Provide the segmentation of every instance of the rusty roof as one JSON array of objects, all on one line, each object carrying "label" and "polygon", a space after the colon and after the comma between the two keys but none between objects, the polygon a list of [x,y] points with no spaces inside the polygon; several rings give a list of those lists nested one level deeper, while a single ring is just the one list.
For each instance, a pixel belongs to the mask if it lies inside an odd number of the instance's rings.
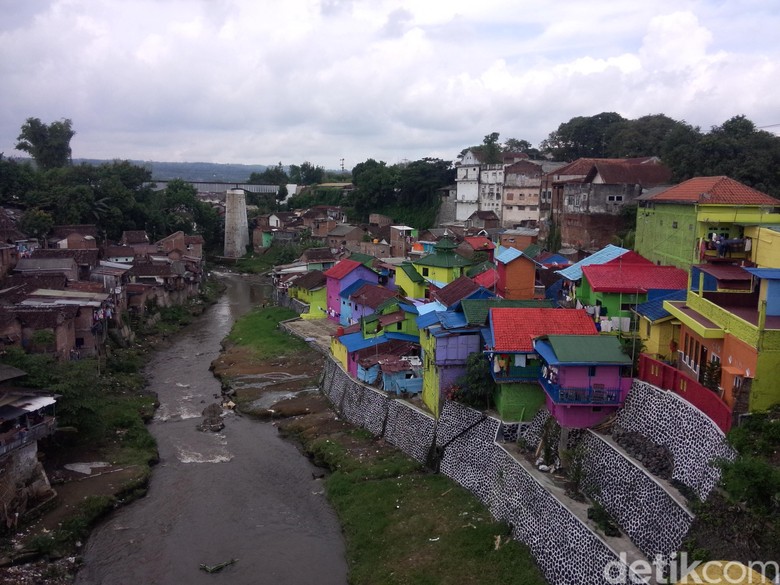
[{"label": "rusty roof", "polygon": [[712,177],[696,177],[650,196],[646,200],[657,202],[667,202],[700,204],[780,206],[780,200],[750,187],[726,176],[714,176]]}]

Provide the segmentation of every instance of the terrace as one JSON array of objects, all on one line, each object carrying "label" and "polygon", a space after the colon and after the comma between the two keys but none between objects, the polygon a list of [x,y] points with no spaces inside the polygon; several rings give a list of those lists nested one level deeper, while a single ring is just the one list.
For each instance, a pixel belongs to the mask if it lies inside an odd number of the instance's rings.
[{"label": "terrace", "polygon": [[545,378],[541,378],[540,381],[545,391],[552,401],[557,404],[584,405],[617,405],[621,403],[621,388],[608,388],[601,384],[594,384],[588,387],[575,387],[563,386],[551,382]]}]

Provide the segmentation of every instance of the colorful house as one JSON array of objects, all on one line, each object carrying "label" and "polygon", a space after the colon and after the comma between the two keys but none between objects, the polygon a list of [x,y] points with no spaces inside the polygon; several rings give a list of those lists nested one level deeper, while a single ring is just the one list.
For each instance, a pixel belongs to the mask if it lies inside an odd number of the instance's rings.
[{"label": "colorful house", "polygon": [[497,294],[503,298],[517,300],[534,298],[537,263],[517,248],[509,247],[507,248],[499,248],[496,255],[496,264],[498,276],[498,280],[496,288]]},{"label": "colorful house", "polygon": [[455,252],[457,245],[452,239],[445,237],[438,241],[434,247],[434,252],[411,262],[415,269],[422,278],[438,287],[442,288],[464,274],[465,269],[475,263]]},{"label": "colorful house", "polygon": [[487,260],[491,262],[493,261],[494,251],[496,248],[495,244],[488,237],[482,236],[467,236],[459,247],[467,257],[473,258],[477,252],[482,252],[487,255]]},{"label": "colorful house", "polygon": [[534,340],[534,348],[542,364],[539,380],[546,395],[546,406],[561,426],[572,428],[587,428],[598,424],[611,415],[623,404],[632,384],[631,367],[632,359],[622,351],[619,339],[609,336],[575,335],[547,335]]},{"label": "colorful house", "polygon": [[768,226],[745,226],[744,231],[745,239],[751,242],[749,260],[756,266],[764,268],[780,268],[780,226],[776,225]]},{"label": "colorful house", "polygon": [[354,282],[342,290],[339,296],[340,302],[339,325],[348,326],[358,322],[358,318],[353,318],[352,313],[353,303],[350,299],[352,294],[367,284],[372,284],[365,280],[359,279]]},{"label": "colorful house", "polygon": [[419,332],[416,321],[418,314],[416,307],[407,303],[402,302],[396,298],[391,298],[381,303],[372,315],[363,317],[360,321],[360,326],[364,337],[369,337],[387,332],[399,333],[411,336],[419,341]]},{"label": "colorful house", "polygon": [[404,262],[397,267],[395,274],[395,283],[396,289],[401,295],[411,299],[422,299],[427,297],[428,291],[427,282],[414,267],[411,262]]},{"label": "colorful house", "polygon": [[[780,201],[769,195],[756,190],[726,176],[694,178],[662,191],[638,197],[636,239],[635,250],[652,261],[688,270],[693,264],[709,261],[717,262],[721,258],[742,259],[751,257],[753,240],[747,233],[755,234],[755,230],[749,231],[746,226],[755,226],[759,224],[780,224]],[[720,250],[714,239],[722,239],[724,243]]]},{"label": "colorful house", "polygon": [[482,287],[466,276],[461,276],[443,288],[432,290],[430,297],[435,301],[437,301],[447,308],[453,308],[464,299],[482,299],[495,298],[495,294]]},{"label": "colorful house", "polygon": [[348,287],[356,281],[361,279],[374,284],[378,283],[379,277],[377,273],[358,262],[348,259],[343,259],[324,273],[327,279],[327,310],[329,318],[335,320],[339,319],[341,307],[341,302],[340,295],[343,290]]},{"label": "colorful house", "polygon": [[680,341],[678,352],[678,368],[690,379],[715,388],[725,403],[737,413],[762,411],[780,402],[780,386],[777,382],[780,371],[780,269],[745,268],[753,277],[753,285],[749,291],[739,289],[730,291],[722,289],[711,291],[705,289],[703,275],[697,283],[692,283],[685,301],[664,301],[664,308],[681,322]]},{"label": "colorful house", "polygon": [[577,298],[592,313],[602,332],[621,332],[626,333],[632,330],[632,310],[636,305],[646,302],[650,291],[660,291],[683,290],[687,289],[688,275],[682,270],[672,266],[657,266],[645,260],[623,262],[628,254],[602,265],[590,265],[583,268],[583,277]]},{"label": "colorful house", "polygon": [[577,298],[577,288],[583,276],[582,270],[585,266],[594,265],[600,265],[615,259],[629,252],[630,250],[610,244],[579,261],[574,263],[567,267],[556,271],[556,273],[562,277],[562,289],[565,294],[565,299],[569,306],[573,306]]},{"label": "colorful house", "polygon": [[641,342],[640,348],[645,353],[663,361],[676,359],[680,336],[680,322],[664,308],[664,301],[684,301],[688,292],[683,290],[670,292],[657,297],[652,300],[637,305],[633,310],[637,317],[636,332]]},{"label": "colorful house", "polygon": [[489,310],[489,331],[485,332],[485,351],[491,363],[493,377],[498,386],[495,397],[496,407],[503,420],[530,421],[545,401],[545,394],[538,382],[542,365],[533,345],[534,338],[545,335],[599,335],[591,317],[583,309],[519,308],[505,308],[497,307]]},{"label": "colorful house", "polygon": [[441,403],[448,392],[466,372],[466,361],[469,355],[481,349],[480,327],[468,325],[462,313],[451,311],[431,312],[418,317],[417,324],[420,330],[420,342],[423,365],[423,376],[422,395],[423,401],[433,414],[438,418]]},{"label": "colorful house", "polygon": [[305,274],[294,281],[288,289],[289,296],[297,299],[309,306],[308,312],[301,314],[301,319],[318,319],[327,317],[327,280],[323,272],[315,270]]},{"label": "colorful house", "polygon": [[357,322],[366,317],[375,313],[381,304],[390,299],[396,298],[396,293],[390,290],[375,284],[365,284],[355,291],[349,296],[349,300],[352,306],[352,321]]}]

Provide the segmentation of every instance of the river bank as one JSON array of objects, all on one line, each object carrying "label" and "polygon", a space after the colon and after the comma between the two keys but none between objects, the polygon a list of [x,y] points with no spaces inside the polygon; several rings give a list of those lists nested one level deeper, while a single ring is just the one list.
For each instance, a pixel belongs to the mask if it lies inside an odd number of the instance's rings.
[{"label": "river bank", "polygon": [[[337,512],[346,541],[350,583],[361,585],[396,583],[545,583],[528,550],[510,537],[509,527],[492,519],[488,511],[470,493],[447,478],[430,472],[389,444],[339,418],[319,391],[311,391],[324,359],[321,353],[280,331],[266,331],[252,340],[240,331],[283,318],[286,313],[258,311],[237,323],[220,356],[212,365],[213,372],[223,380],[223,387],[244,411],[265,419],[271,419],[281,435],[295,442],[314,463],[326,470],[317,479]],[[295,373],[295,364],[301,365],[302,378],[273,381],[266,376],[280,367]],[[317,333],[314,324],[310,334],[312,341]]]}]

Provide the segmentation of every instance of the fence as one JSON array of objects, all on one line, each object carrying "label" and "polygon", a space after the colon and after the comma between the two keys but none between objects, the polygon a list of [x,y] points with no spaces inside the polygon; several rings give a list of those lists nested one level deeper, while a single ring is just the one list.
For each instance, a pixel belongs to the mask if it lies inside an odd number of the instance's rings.
[{"label": "fence", "polygon": [[646,354],[640,354],[639,378],[660,388],[669,390],[680,396],[700,410],[713,420],[724,433],[730,431],[732,420],[732,412],[730,407],[715,393],[670,365],[652,358]]}]

